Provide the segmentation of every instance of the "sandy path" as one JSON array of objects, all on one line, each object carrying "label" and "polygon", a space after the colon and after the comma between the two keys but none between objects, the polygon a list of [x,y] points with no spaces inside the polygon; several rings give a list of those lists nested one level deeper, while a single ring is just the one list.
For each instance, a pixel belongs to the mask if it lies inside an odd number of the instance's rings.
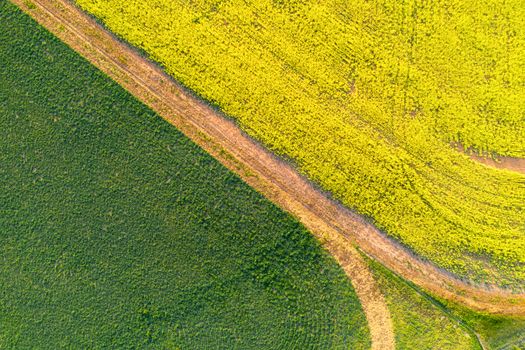
[{"label": "sandy path", "polygon": [[66,0],[32,0],[34,9],[28,9],[27,0],[10,0],[22,8],[61,39],[175,126],[230,169],[238,174],[253,187],[296,217],[321,240],[343,267],[352,280],[370,325],[374,348],[381,349],[390,349],[394,347],[392,325],[387,307],[369,271],[352,244],[359,246],[364,252],[398,274],[427,290],[444,298],[458,302],[474,309],[503,314],[525,315],[525,294],[513,294],[509,291],[495,287],[487,288],[471,285],[455,278],[445,271],[419,258],[368,223],[364,219],[333,201],[324,193],[316,188],[287,163],[277,158],[246,135],[233,122],[216,112],[181,88],[160,69],[132,49],[117,40],[94,21]]},{"label": "sandy path", "polygon": [[504,169],[520,173],[525,175],[525,158],[520,158],[503,156],[499,156],[495,159],[487,157],[480,156],[476,154],[469,154],[461,144],[452,143],[452,147],[469,156],[473,160],[481,163],[493,168]]},{"label": "sandy path", "polygon": [[[306,207],[278,185],[273,185],[271,178],[264,176],[264,172],[277,170],[279,163],[276,159],[242,134],[233,123],[220,116],[196,99],[181,89],[159,69],[110,35],[90,18],[66,1],[60,0],[44,0],[32,1],[33,7],[23,0],[13,0],[13,2],[27,12],[41,24],[90,61],[142,101],[147,104],[229,168],[240,175],[244,180],[296,216],[324,242],[324,246],[331,252],[351,280],[364,311],[371,333],[372,349],[383,350],[395,349],[395,339],[389,310],[368,266],[355,247],[336,231],[322,221],[311,215]],[[242,147],[246,147],[247,152],[242,152]]]},{"label": "sandy path", "polygon": [[525,174],[525,158],[508,157],[504,156],[499,156],[494,159],[489,157],[483,157],[473,153],[468,152],[462,145],[455,142],[453,142],[449,145],[453,148],[466,155],[471,159],[475,161],[486,165],[492,168],[503,169],[513,171],[518,173]]},{"label": "sandy path", "polygon": [[[251,185],[268,195],[269,198],[301,218],[303,224],[323,239],[325,246],[333,255],[351,280],[368,322],[373,349],[384,350],[396,349],[392,322],[387,305],[366,263],[354,246],[330,227],[309,214],[308,209],[279,187],[274,188],[269,179],[259,176],[259,168],[242,165],[246,158],[250,162],[268,162],[270,172],[277,165],[276,160],[241,134],[235,125],[215,113],[206,106],[183,91],[154,66],[106,33],[103,29],[83,13],[66,1],[41,0],[32,2],[37,8],[29,9],[26,1],[12,1],[31,15],[40,23],[110,76],[137,97],[148,104],[163,117],[176,126],[194,141],[208,151],[226,166],[240,175]],[[242,157],[228,152],[234,144],[237,151],[239,147],[256,147],[254,152],[243,153]]]},{"label": "sandy path", "polygon": [[482,157],[475,155],[470,155],[470,158],[474,160],[482,163],[488,166],[500,169],[504,169],[520,173],[525,174],[525,158],[503,157],[499,157],[495,160],[490,158]]}]

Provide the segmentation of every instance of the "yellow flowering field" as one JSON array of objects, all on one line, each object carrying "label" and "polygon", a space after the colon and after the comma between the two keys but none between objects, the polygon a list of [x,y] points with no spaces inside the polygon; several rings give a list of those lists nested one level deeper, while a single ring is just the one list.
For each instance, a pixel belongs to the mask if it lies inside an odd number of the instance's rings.
[{"label": "yellow flowering field", "polygon": [[163,66],[173,77],[236,120],[244,130],[276,153],[293,161],[300,170],[347,206],[366,216],[380,228],[425,258],[463,278],[517,288],[525,282],[525,176],[516,173],[486,168],[454,150],[449,144],[456,141],[479,152],[525,157],[525,25],[525,7],[518,1],[448,1],[340,0],[296,1],[262,0],[253,1],[187,0],[75,0],[80,6],[125,40],[138,47]]}]

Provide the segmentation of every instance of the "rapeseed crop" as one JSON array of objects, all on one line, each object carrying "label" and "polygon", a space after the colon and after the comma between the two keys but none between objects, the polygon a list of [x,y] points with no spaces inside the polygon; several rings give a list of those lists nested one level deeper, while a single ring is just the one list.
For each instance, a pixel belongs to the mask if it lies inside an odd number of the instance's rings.
[{"label": "rapeseed crop", "polygon": [[488,168],[475,163],[451,147],[450,142],[457,142],[481,152],[523,157],[525,153],[524,97],[525,65],[525,8],[516,0],[502,2],[490,1],[347,1],[333,0],[284,2],[265,0],[258,1],[104,0],[75,0],[79,5],[95,16],[116,34],[143,50],[162,65],[172,76],[235,119],[244,130],[278,154],[292,160],[302,172],[347,206],[366,216],[380,228],[424,258],[462,278],[481,283],[492,283],[519,289],[525,284],[525,181],[523,175]]}]

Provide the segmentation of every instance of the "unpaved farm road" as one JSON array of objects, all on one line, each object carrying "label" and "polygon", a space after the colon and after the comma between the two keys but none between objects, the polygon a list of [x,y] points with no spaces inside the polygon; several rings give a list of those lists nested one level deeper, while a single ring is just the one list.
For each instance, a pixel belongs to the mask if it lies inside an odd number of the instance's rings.
[{"label": "unpaved farm road", "polygon": [[496,159],[486,158],[488,157],[483,157],[472,154],[468,156],[474,160],[488,166],[500,169],[504,169],[520,173],[525,175],[525,158],[521,158],[507,157],[501,156]]},{"label": "unpaved farm road", "polygon": [[[10,0],[38,22],[108,75],[136,97],[148,105],[165,119],[174,125],[187,136],[268,198],[293,214],[320,239],[336,259],[350,279],[364,311],[370,331],[372,350],[395,350],[395,339],[392,321],[388,307],[365,260],[352,243],[351,243],[333,227],[317,217],[308,206],[314,203],[303,203],[295,198],[299,193],[287,191],[295,182],[308,191],[312,191],[311,186],[291,169],[242,133],[237,126],[182,89],[159,68],[119,41],[73,4],[65,0]],[[279,175],[274,179],[274,172]]]},{"label": "unpaved farm road", "polygon": [[364,252],[396,273],[435,295],[458,302],[473,309],[494,313],[525,316],[525,294],[514,294],[509,291],[495,287],[489,289],[468,284],[431,264],[422,260],[368,223],[364,219],[332,200],[284,161],[279,159],[243,133],[235,123],[215,111],[180,87],[158,67],[140,55],[137,51],[122,43],[74,5],[66,0],[11,0],[66,43],[168,121],[261,193],[296,217],[319,238],[342,266],[351,279],[362,304],[369,324],[374,349],[394,349],[393,327],[387,306],[368,268],[354,246],[358,246]]},{"label": "unpaved farm road", "polygon": [[525,174],[525,158],[519,158],[504,156],[499,156],[495,159],[488,157],[478,155],[472,152],[468,152],[461,144],[453,143],[452,142],[451,146],[461,152],[465,154],[475,161],[483,164],[489,167],[500,169],[503,169],[523,174]]}]

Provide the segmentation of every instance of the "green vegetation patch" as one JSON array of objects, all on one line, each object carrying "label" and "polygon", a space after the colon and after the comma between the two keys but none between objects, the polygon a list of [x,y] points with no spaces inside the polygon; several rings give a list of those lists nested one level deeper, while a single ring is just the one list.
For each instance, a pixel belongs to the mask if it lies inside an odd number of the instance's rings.
[{"label": "green vegetation patch", "polygon": [[525,157],[525,25],[525,8],[520,0],[492,1],[343,0],[295,1],[256,0],[247,1],[187,0],[75,0],[78,4],[98,18],[115,33],[147,53],[178,80],[237,120],[241,127],[276,153],[292,160],[302,172],[347,206],[368,217],[380,228],[425,258],[463,278],[482,284],[486,283],[522,289],[525,284],[525,182],[523,175],[488,168],[474,162],[451,147],[450,142],[459,142],[476,150]]},{"label": "green vegetation patch", "polygon": [[525,318],[512,317],[479,313],[459,305],[443,300],[437,301],[450,312],[454,316],[462,319],[470,328],[475,330],[479,335],[482,341],[487,345],[489,349],[500,350],[517,350],[525,348]]},{"label": "green vegetation patch", "polygon": [[0,5],[0,270],[0,349],[45,348],[106,348],[241,349],[286,348],[367,349],[370,342],[365,318],[352,287],[343,272],[299,223],[266,200],[185,137],[9,3],[4,1]]},{"label": "green vegetation patch", "polygon": [[377,262],[367,259],[381,291],[385,296],[393,320],[396,337],[396,348],[400,350],[410,350],[414,349],[423,350],[481,350],[479,343],[471,329],[467,328],[462,322],[446,313],[433,299],[415,289],[405,281],[393,274]]},{"label": "green vegetation patch", "polygon": [[380,289],[385,296],[393,319],[397,345],[398,349],[452,349],[456,350],[469,349],[481,349],[481,341],[485,349],[500,350],[517,350],[525,348],[525,318],[494,315],[476,312],[457,304],[430,295],[416,286],[394,274],[378,263],[367,258],[370,268],[373,272]]}]

